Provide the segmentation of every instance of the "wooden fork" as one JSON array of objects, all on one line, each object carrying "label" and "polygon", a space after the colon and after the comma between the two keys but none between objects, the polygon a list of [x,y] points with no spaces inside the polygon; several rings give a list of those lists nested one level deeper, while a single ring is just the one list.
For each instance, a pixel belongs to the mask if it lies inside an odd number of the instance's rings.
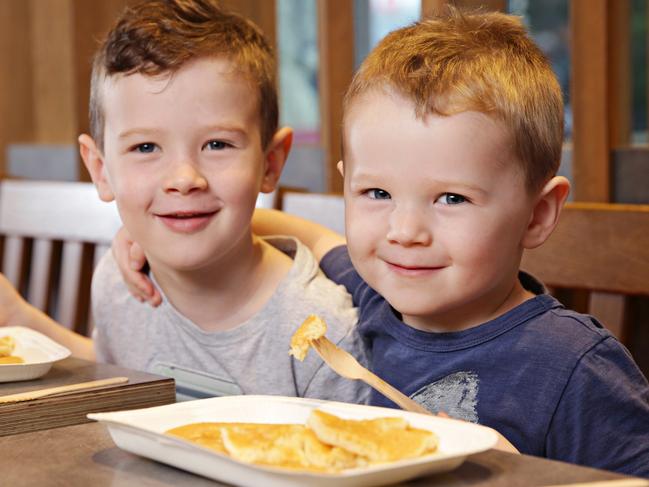
[{"label": "wooden fork", "polygon": [[353,356],[346,351],[338,347],[324,336],[311,341],[312,346],[321,358],[337,373],[345,378],[361,380],[375,389],[405,410],[425,414],[433,414],[419,404],[408,397],[361,365]]},{"label": "wooden fork", "polygon": [[0,396],[0,403],[7,403],[34,400],[38,398],[83,390],[95,389],[118,384],[126,383],[129,379],[126,377],[115,377],[111,378],[105,379],[54,387],[9,395]]}]

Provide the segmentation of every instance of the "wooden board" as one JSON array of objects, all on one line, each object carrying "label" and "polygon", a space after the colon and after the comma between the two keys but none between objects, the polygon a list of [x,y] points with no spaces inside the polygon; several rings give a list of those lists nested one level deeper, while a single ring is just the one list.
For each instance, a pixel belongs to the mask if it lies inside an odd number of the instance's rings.
[{"label": "wooden board", "polygon": [[173,379],[106,364],[101,364],[70,357],[55,364],[47,375],[36,380],[0,384],[0,396],[71,384],[119,376],[127,376],[130,382],[98,390],[82,391],[59,396],[46,397],[30,401],[0,404],[0,437],[9,435],[90,422],[86,417],[87,413],[134,409],[167,404],[175,402],[175,384]]}]

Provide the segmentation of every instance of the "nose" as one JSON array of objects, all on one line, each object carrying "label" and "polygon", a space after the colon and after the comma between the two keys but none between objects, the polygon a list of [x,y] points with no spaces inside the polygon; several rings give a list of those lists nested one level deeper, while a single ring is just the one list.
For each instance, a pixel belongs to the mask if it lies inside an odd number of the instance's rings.
[{"label": "nose", "polygon": [[188,159],[173,165],[164,181],[164,188],[166,192],[183,194],[188,194],[195,191],[201,191],[206,189],[208,185],[206,178],[202,174],[196,164],[192,161]]},{"label": "nose", "polygon": [[387,238],[389,242],[398,244],[404,246],[413,246],[417,245],[424,246],[431,244],[433,238],[428,219],[425,211],[420,211],[415,208],[397,206],[390,214]]}]

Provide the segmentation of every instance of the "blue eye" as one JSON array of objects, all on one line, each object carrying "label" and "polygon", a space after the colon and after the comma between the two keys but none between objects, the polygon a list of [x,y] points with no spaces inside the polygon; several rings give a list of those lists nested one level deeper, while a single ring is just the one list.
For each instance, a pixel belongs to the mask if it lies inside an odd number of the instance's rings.
[{"label": "blue eye", "polygon": [[157,146],[153,143],[143,143],[138,145],[134,148],[136,152],[144,153],[151,153],[155,151]]},{"label": "blue eye", "polygon": [[367,190],[366,193],[371,199],[384,200],[391,199],[391,195],[386,191],[378,188],[372,188],[374,189]]},{"label": "blue eye", "polygon": [[228,147],[230,145],[223,141],[219,140],[211,140],[205,144],[204,149],[220,151]]},{"label": "blue eye", "polygon": [[457,205],[466,202],[466,198],[458,194],[450,193],[445,193],[436,200],[440,203],[447,205]]}]

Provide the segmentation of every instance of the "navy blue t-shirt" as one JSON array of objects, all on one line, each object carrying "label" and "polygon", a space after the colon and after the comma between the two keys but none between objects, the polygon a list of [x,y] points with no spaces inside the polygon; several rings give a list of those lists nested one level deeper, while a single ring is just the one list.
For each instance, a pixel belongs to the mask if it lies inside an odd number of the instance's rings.
[{"label": "navy blue t-shirt", "polygon": [[[495,319],[464,331],[443,333],[424,332],[406,325],[385,299],[365,283],[352,266],[346,247],[338,247],[327,254],[321,262],[322,269],[330,279],[347,287],[359,309],[359,332],[367,344],[372,371],[433,412],[445,411],[448,415],[496,428],[523,453],[640,476],[649,477],[649,385],[626,349],[592,317],[569,310],[548,294],[538,294],[544,287],[532,277],[521,272],[522,284],[538,295]],[[369,402],[374,405],[397,407],[374,390]]]}]

